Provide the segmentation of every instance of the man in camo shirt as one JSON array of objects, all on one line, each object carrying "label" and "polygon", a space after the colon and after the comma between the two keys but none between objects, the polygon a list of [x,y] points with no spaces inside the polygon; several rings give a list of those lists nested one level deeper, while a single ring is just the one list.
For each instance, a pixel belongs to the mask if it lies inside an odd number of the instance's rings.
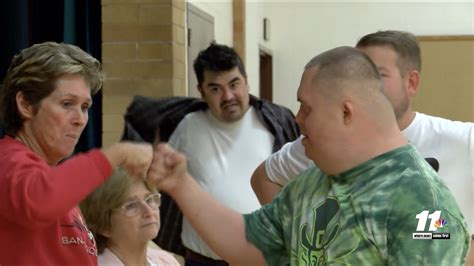
[{"label": "man in camo shirt", "polygon": [[250,265],[264,264],[275,265],[309,265],[340,264],[369,265],[392,264],[400,265],[429,264],[463,264],[469,245],[467,226],[453,197],[442,180],[402,135],[398,127],[392,107],[382,92],[383,84],[377,69],[370,59],[359,50],[349,47],[339,47],[323,53],[313,58],[305,68],[298,91],[298,99],[301,104],[296,120],[301,127],[306,154],[320,169],[312,168],[300,175],[287,185],[273,202],[250,214],[242,215],[224,207],[203,192],[186,171],[185,158],[164,144],[157,147],[148,178],[175,199],[193,226],[214,251],[231,264]]}]

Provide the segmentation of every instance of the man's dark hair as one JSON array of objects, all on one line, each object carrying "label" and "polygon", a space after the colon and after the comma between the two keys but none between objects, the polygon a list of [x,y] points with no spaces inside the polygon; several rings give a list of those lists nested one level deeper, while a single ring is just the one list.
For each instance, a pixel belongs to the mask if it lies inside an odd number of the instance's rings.
[{"label": "man's dark hair", "polygon": [[241,59],[234,49],[225,45],[215,44],[217,43],[211,43],[207,49],[201,51],[196,59],[195,59],[193,67],[198,81],[198,86],[201,86],[204,79],[204,71],[220,72],[224,71],[228,71],[236,67],[246,80],[247,76]]}]

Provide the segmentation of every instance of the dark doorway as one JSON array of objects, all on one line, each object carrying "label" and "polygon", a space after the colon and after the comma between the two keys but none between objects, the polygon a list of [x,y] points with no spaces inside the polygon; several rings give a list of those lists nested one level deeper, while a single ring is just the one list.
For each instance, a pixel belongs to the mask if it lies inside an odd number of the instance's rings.
[{"label": "dark doorway", "polygon": [[273,91],[272,80],[273,73],[272,72],[272,55],[261,50],[260,51],[260,98],[268,101],[272,102],[273,97],[272,92]]}]

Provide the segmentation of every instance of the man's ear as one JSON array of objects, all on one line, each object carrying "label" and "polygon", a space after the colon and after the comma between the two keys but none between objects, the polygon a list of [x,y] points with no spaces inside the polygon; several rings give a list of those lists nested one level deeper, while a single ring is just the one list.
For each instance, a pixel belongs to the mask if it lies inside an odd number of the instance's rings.
[{"label": "man's ear", "polygon": [[410,98],[415,96],[416,95],[420,80],[420,73],[416,70],[412,70],[407,73],[407,83],[408,81],[407,88],[407,92]]},{"label": "man's ear", "polygon": [[21,91],[16,94],[16,104],[20,114],[22,118],[26,119],[34,116],[34,109],[32,105],[26,100],[24,95]]},{"label": "man's ear", "polygon": [[342,102],[343,124],[347,125],[351,123],[352,123],[353,119],[354,111],[354,107],[353,103],[347,100]]}]

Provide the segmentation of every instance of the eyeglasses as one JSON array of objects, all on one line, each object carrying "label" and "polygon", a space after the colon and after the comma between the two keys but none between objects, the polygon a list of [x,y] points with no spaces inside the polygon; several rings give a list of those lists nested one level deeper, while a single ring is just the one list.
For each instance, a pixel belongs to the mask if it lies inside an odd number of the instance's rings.
[{"label": "eyeglasses", "polygon": [[161,203],[161,196],[159,193],[155,193],[148,196],[143,200],[140,200],[128,202],[123,205],[117,209],[121,210],[127,217],[132,217],[138,215],[142,212],[142,205],[143,205],[147,206],[153,210],[158,210],[159,207]]}]

